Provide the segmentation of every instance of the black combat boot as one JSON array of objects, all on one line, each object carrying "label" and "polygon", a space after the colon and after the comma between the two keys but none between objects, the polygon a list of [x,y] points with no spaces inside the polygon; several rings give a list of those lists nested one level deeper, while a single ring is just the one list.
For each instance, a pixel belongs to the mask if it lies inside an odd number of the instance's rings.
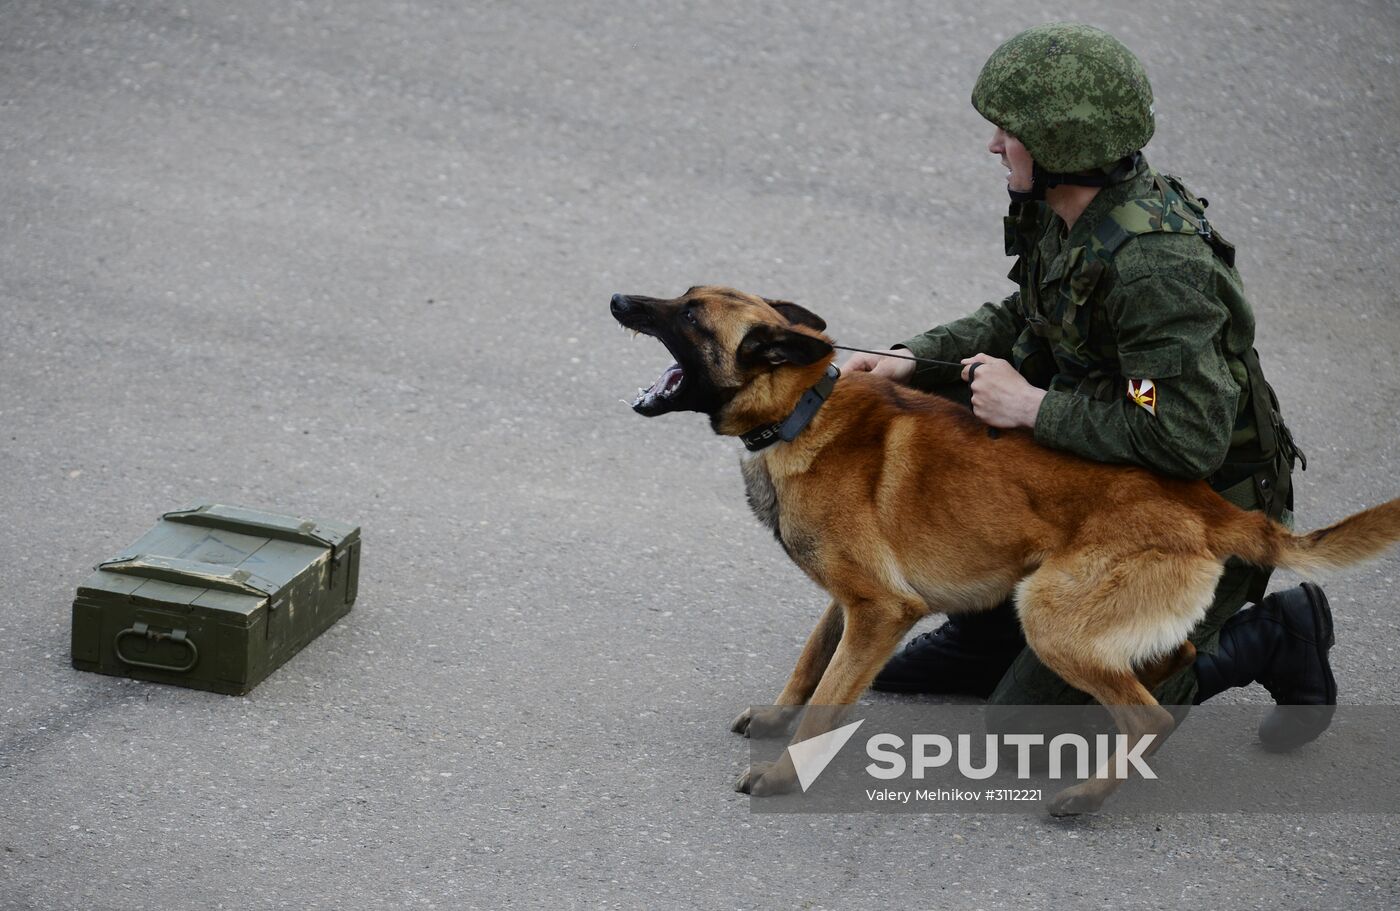
[{"label": "black combat boot", "polygon": [[1271,751],[1287,751],[1312,741],[1329,726],[1335,710],[1337,690],[1327,653],[1334,644],[1333,620],[1326,597],[1317,585],[1305,582],[1299,587],[1268,595],[1258,604],[1237,613],[1222,626],[1218,654],[1198,656],[1195,666],[1199,681],[1198,704],[1229,688],[1244,686],[1256,681],[1263,685],[1282,709],[1274,708],[1259,727],[1260,742]]},{"label": "black combat boot", "polygon": [[1009,600],[991,611],[954,616],[937,628],[916,637],[891,658],[872,683],[873,689],[890,692],[973,695],[984,699],[990,695],[1012,662],[1027,647],[1013,605]]}]

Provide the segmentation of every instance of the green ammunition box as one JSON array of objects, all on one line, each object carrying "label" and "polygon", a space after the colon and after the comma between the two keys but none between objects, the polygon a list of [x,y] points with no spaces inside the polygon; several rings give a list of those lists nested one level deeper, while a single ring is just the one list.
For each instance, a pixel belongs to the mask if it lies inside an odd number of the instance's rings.
[{"label": "green ammunition box", "polygon": [[307,520],[208,502],[164,515],[154,527],[115,559],[100,564],[78,590],[72,608],[72,662],[79,669],[238,695],[245,694],[350,610],[357,593],[360,544],[360,528],[334,522]]}]

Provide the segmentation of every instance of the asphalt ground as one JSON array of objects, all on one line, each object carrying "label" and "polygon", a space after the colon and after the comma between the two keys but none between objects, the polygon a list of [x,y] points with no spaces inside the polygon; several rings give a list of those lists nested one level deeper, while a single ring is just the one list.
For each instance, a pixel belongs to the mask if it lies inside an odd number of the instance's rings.
[{"label": "asphalt ground", "polygon": [[[1298,487],[1299,525],[1311,528],[1400,493],[1396,236],[1400,235],[1400,8],[1389,2],[713,3],[210,2],[144,3],[11,0],[0,5],[0,713],[0,906],[7,909],[476,908],[1395,908],[1400,821],[1386,815],[1170,815],[1052,822],[1032,816],[758,816],[730,788],[748,753],[726,725],[741,706],[774,698],[825,600],[746,511],[733,443],[690,414],[643,421],[620,402],[667,363],[659,345],[620,334],[605,309],[613,291],[670,296],[697,282],[718,282],[801,302],[824,316],[841,343],[882,346],[1008,293],[1002,249],[1003,175],[967,97],[980,65],[997,43],[1030,24],[1067,17],[1108,27],[1143,58],[1157,91],[1158,127],[1148,157],[1211,199],[1214,225],[1237,245],[1265,366],[1310,464]],[[132,542],[162,512],[203,497],[361,524],[365,540],[359,601],[350,615],[244,699],[76,672],[69,664],[69,601],[91,566]],[[1343,702],[1400,702],[1393,557],[1330,580]],[[1265,704],[1257,686],[1224,698]]]}]

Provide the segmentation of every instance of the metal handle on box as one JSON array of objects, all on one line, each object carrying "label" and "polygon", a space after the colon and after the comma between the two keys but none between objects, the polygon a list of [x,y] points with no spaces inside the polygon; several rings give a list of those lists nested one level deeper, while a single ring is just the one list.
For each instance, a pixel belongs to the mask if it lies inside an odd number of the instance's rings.
[{"label": "metal handle on box", "polygon": [[[194,641],[188,638],[185,630],[177,629],[164,633],[151,630],[147,623],[139,622],[117,633],[114,640],[114,647],[117,659],[129,665],[179,673],[187,672],[197,664],[199,656],[198,649]],[[123,638],[128,636],[135,636],[154,641],[168,640],[187,646],[190,652],[189,661],[182,665],[171,665],[134,659],[129,657],[122,652],[121,646]]]},{"label": "metal handle on box", "polygon": [[294,542],[335,549],[335,541],[322,536],[315,522],[265,514],[255,518],[249,514],[249,510],[217,504],[206,504],[189,509],[169,512],[162,515],[162,519],[173,522],[214,528],[247,534],[260,535]]},{"label": "metal handle on box", "polygon": [[101,570],[188,585],[196,585],[222,591],[267,597],[277,592],[277,586],[271,582],[245,570],[222,565],[163,556],[138,554],[99,564]]}]

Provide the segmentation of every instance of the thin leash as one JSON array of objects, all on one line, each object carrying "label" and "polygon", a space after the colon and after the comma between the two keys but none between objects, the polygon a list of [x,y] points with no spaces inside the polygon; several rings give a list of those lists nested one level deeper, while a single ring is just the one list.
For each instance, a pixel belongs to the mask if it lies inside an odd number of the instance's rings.
[{"label": "thin leash", "polygon": [[[983,365],[981,361],[967,365],[960,363],[907,355],[896,354],[886,351],[870,350],[838,345],[832,345],[836,349],[854,352],[873,354],[879,356],[913,361],[940,366],[955,367],[960,370],[965,366],[968,371],[967,383],[971,385],[977,368]],[[997,428],[988,426],[988,436],[994,440],[1000,435]]]},{"label": "thin leash", "polygon": [[[836,349],[854,352],[874,354],[885,357],[915,361],[940,366],[956,367],[960,369],[967,365],[959,363],[906,355],[895,354],[887,351],[870,350],[838,345],[832,345]],[[970,366],[974,368],[981,365],[980,362]]]}]

